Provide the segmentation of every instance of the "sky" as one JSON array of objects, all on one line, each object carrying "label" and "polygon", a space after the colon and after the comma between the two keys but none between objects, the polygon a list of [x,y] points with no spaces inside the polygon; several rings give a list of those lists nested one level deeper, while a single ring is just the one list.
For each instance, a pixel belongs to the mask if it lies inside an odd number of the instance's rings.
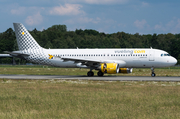
[{"label": "sky", "polygon": [[68,31],[74,31],[77,29],[91,29],[106,33],[113,33],[122,32],[133,34],[137,33],[142,34],[165,34],[169,33],[178,34],[180,33],[180,0],[0,0],[0,33],[4,32],[9,28],[13,28],[13,22],[22,23],[28,30],[32,30],[35,28],[39,30],[47,29],[53,25],[66,25]]}]

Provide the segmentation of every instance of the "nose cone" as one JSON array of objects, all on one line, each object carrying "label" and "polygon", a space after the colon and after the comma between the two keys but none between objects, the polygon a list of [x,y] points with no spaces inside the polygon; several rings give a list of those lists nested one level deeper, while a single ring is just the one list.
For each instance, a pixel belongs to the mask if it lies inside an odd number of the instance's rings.
[{"label": "nose cone", "polygon": [[172,57],[170,62],[173,66],[174,65],[177,63],[177,60],[173,57]]}]

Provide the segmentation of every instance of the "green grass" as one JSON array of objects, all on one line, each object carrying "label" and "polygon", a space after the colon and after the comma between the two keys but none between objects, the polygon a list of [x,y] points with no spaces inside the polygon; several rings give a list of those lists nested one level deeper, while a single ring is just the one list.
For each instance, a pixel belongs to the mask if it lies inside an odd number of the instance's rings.
[{"label": "green grass", "polygon": [[138,82],[98,81],[88,81],[74,80],[70,81],[64,80],[9,80],[5,79],[0,81],[0,118],[5,119],[9,118],[10,119],[22,119],[26,118],[32,119],[36,118],[40,119],[49,118],[86,118],[90,119],[97,118],[103,118],[108,119],[112,118],[133,119],[138,118],[145,119],[147,118],[152,119],[156,118],[161,119],[175,119],[180,118],[180,112],[179,114],[180,106],[180,82]]},{"label": "green grass", "polygon": [[[84,75],[86,76],[89,69],[69,68],[59,68],[55,67],[41,66],[23,66],[15,65],[17,66],[5,65],[1,65],[0,68],[0,74],[20,74],[37,75]],[[155,69],[156,76],[180,76],[180,67],[170,67],[166,68],[159,68]],[[114,74],[112,75],[121,76],[151,76],[151,72],[150,68],[134,68],[133,71],[133,73],[127,74]],[[95,75],[97,75],[97,71],[94,71]],[[104,74],[108,76],[111,74]]]}]

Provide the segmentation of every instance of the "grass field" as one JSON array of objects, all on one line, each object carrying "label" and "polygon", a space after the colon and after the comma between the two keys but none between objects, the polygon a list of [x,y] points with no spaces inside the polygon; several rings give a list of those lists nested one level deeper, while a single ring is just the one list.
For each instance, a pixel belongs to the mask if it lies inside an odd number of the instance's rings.
[{"label": "grass field", "polygon": [[[0,68],[0,74],[20,74],[37,75],[87,75],[87,72],[90,70],[88,69],[70,68],[59,68],[55,67],[41,66],[23,66],[15,65],[17,66],[5,65],[1,65]],[[155,69],[156,76],[180,76],[180,67],[170,67],[166,68],[159,68]],[[114,74],[112,75],[127,76],[151,76],[151,69],[149,68],[134,68],[133,71],[133,73],[127,74]],[[95,75],[97,75],[97,71],[94,71]],[[108,75],[110,74],[106,74],[104,75]]]},{"label": "grass field", "polygon": [[3,79],[5,80],[0,80],[0,118],[3,119],[22,119],[20,118],[32,119],[36,118],[40,119],[51,118],[85,118],[90,119],[99,118],[108,119],[112,118],[125,119],[134,119],[138,118],[143,119],[152,119],[156,118],[161,119],[175,119],[180,118],[180,82],[136,82],[100,81],[88,81],[74,80],[70,81],[62,80],[7,80]]},{"label": "grass field", "polygon": [[[16,80],[0,79],[0,119],[25,119],[23,118],[30,119],[39,118],[37,119],[56,118],[83,118],[92,119],[97,118],[101,118],[110,119],[108,118],[133,119],[139,118],[142,119],[152,119],[156,118],[161,119],[175,119],[180,118],[180,82],[134,82],[130,81],[126,82],[118,81],[102,81],[62,80]],[[58,68],[43,66],[12,66],[2,65],[0,68],[0,74],[19,74],[42,75],[86,75],[88,69],[74,69]],[[180,76],[180,67],[171,67],[169,68],[155,69],[157,76]],[[138,68],[133,70],[133,73],[129,74],[116,74],[114,75],[133,76],[150,76],[152,70],[148,69],[140,69]]]}]

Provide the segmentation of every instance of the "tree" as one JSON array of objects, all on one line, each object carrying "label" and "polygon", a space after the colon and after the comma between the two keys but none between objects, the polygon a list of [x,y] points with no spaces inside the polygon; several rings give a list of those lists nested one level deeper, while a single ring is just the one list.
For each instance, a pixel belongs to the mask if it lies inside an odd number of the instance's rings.
[{"label": "tree", "polygon": [[[36,28],[31,31],[29,31],[31,35],[35,38],[39,45],[45,48],[77,48],[75,47],[84,48],[150,48],[150,47],[164,50],[168,52],[177,59],[178,58],[180,57],[180,34],[170,34],[172,33],[164,34],[155,34],[141,35],[138,33],[134,34],[130,34],[123,32],[119,32],[110,34],[100,33],[98,31],[90,29],[83,30],[81,29],[77,29],[74,31],[67,31],[67,29],[66,25],[52,25],[54,26],[48,28],[42,31],[38,31]],[[3,51],[11,51],[18,50],[17,43],[14,31],[10,28],[5,31],[6,32],[0,33],[0,52],[3,53]],[[3,62],[9,62],[9,60],[4,60],[3,58]],[[24,61],[20,60],[19,62],[23,63]]]},{"label": "tree", "polygon": [[67,29],[66,25],[54,25],[48,29],[53,31],[57,30],[62,32],[66,32],[67,30]]}]

